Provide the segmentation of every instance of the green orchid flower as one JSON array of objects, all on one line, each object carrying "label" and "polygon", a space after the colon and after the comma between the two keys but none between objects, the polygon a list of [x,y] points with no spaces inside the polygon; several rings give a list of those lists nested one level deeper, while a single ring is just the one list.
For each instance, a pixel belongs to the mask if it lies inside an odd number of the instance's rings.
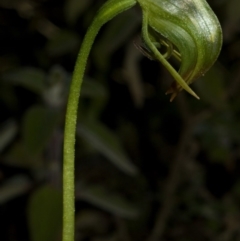
[{"label": "green orchid flower", "polygon": [[[205,0],[108,0],[101,8],[96,15],[84,38],[76,63],[72,79],[67,107],[65,128],[64,141],[63,187],[63,241],[74,241],[74,157],[75,135],[77,119],[77,111],[83,77],[88,56],[97,33],[104,24],[120,13],[132,7],[137,4],[141,7],[143,16],[142,31],[142,35],[148,54],[155,59],[159,60],[167,69],[176,81],[167,92],[172,94],[170,101],[174,99],[178,92],[183,89],[197,98],[199,98],[189,86],[195,80],[206,73],[216,60],[219,54],[222,43],[222,32],[217,18]],[[171,56],[179,61],[180,66],[178,71],[174,69],[168,60]],[[161,53],[161,46],[165,46],[166,53]]]},{"label": "green orchid flower", "polygon": [[[189,93],[198,98],[196,94],[190,89],[189,85],[198,78],[204,75],[217,59],[222,45],[222,31],[218,20],[205,0],[138,0],[143,12],[143,26],[142,34],[146,45],[152,52],[156,59],[158,59],[169,71],[175,79],[176,81],[166,93],[172,93],[171,101],[181,89],[185,89]],[[155,43],[158,43],[163,37],[173,45],[172,51],[173,57],[180,59],[181,64],[178,73],[173,68],[162,54],[158,50]],[[173,52],[174,48],[178,55]]]}]

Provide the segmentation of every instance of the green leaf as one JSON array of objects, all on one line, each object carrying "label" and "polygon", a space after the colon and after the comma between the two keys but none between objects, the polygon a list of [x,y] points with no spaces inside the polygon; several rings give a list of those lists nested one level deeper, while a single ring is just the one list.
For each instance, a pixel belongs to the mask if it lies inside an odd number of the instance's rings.
[{"label": "green leaf", "polygon": [[30,169],[35,169],[43,166],[43,160],[41,156],[42,155],[35,155],[34,158],[34,162],[32,153],[29,153],[29,150],[26,149],[26,146],[21,140],[13,144],[5,156],[3,163],[5,163],[8,165]]},{"label": "green leaf", "polygon": [[15,136],[17,132],[17,125],[15,121],[11,120],[10,120],[5,123],[1,125],[0,130],[0,137],[1,135],[0,142],[0,152],[12,141]]},{"label": "green leaf", "polygon": [[36,154],[42,151],[51,136],[59,118],[59,113],[51,109],[39,106],[35,106],[30,109],[27,112],[24,117],[23,124],[23,140],[26,147],[28,151],[32,154]]},{"label": "green leaf", "polygon": [[76,197],[86,201],[103,209],[109,212],[122,217],[129,218],[134,218],[138,215],[138,211],[134,206],[134,205],[124,198],[118,194],[114,194],[110,193],[107,189],[102,186],[98,185],[89,185],[85,186],[80,185],[80,187],[76,189],[79,190],[79,194],[77,191],[76,196]]},{"label": "green leaf", "polygon": [[28,208],[28,220],[30,232],[31,240],[34,241],[51,241],[58,240],[57,237],[61,231],[62,217],[62,194],[58,191],[48,186],[43,186],[35,192],[33,194],[30,198]]},{"label": "green leaf", "polygon": [[26,176],[22,175],[16,175],[5,182],[1,185],[0,190],[0,204],[2,204],[20,195],[25,193],[29,190],[31,186],[31,182]]},{"label": "green leaf", "polygon": [[107,127],[96,121],[85,121],[80,124],[79,123],[77,130],[78,135],[90,144],[110,161],[120,169],[126,173],[132,175],[136,174],[138,172],[137,168],[133,165],[122,147],[118,139]]},{"label": "green leaf", "polygon": [[30,67],[26,67],[24,68],[20,68],[5,74],[2,77],[3,80],[13,84],[16,85],[21,86],[37,94],[41,94],[45,89],[46,85],[46,74],[40,69]]}]

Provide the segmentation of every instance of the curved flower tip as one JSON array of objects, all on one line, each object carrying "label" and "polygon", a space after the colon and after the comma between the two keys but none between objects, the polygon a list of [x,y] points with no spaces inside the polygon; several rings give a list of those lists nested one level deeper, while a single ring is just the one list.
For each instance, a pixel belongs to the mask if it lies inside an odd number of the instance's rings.
[{"label": "curved flower tip", "polygon": [[[166,93],[167,94],[171,94],[171,101],[174,99],[178,92],[184,89],[195,97],[200,98],[192,90],[189,85],[199,77],[204,75],[207,71],[215,62],[220,52],[222,44],[222,31],[218,19],[205,0],[138,0],[143,12],[143,26],[142,31],[143,39],[152,56],[163,64],[173,76],[176,81]],[[181,63],[178,73],[167,60],[171,56]],[[164,45],[167,52],[165,54],[161,53],[158,49]]]}]

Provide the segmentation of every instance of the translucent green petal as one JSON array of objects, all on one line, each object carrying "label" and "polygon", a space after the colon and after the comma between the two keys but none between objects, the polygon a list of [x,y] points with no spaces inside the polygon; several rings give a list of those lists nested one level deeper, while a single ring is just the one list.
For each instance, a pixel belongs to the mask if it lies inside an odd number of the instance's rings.
[{"label": "translucent green petal", "polygon": [[[205,0],[138,0],[143,12],[148,16],[148,23],[150,28],[166,38],[176,46],[181,55],[181,65],[179,70],[179,74],[188,85],[201,76],[205,74],[207,70],[211,67],[218,57],[222,44],[222,33],[220,25],[217,18]],[[185,87],[178,83],[176,89],[172,91],[175,92]]]}]

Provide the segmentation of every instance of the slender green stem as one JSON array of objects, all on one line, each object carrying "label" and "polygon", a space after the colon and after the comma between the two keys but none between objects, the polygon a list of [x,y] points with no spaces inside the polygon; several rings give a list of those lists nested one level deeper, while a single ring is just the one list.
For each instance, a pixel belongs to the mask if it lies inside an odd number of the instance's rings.
[{"label": "slender green stem", "polygon": [[77,115],[78,105],[83,77],[85,70],[87,61],[92,45],[97,34],[103,24],[110,20],[115,16],[124,11],[130,8],[137,3],[135,0],[111,0],[106,2],[99,11],[90,27],[87,32],[84,39],[78,56],[73,74],[68,101],[66,115],[65,129],[64,138],[64,152],[63,156],[64,160],[63,167],[63,236],[62,241],[74,241],[74,229],[75,225],[74,218],[74,211],[75,207],[74,202],[74,170],[75,148],[75,136],[77,119]]},{"label": "slender green stem", "polygon": [[188,85],[177,72],[169,63],[164,57],[158,50],[154,44],[149,37],[148,32],[148,14],[145,12],[143,12],[143,16],[142,35],[144,40],[149,49],[153,52],[155,56],[164,66],[171,74],[183,89],[184,89],[189,93],[198,99],[200,98],[196,95],[196,94]]}]

